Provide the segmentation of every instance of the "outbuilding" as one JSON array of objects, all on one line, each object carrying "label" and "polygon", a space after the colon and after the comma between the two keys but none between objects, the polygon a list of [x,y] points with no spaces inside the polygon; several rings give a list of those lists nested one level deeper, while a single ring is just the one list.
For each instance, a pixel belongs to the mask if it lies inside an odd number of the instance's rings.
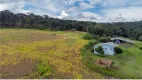
[{"label": "outbuilding", "polygon": [[95,49],[99,47],[100,45],[102,47],[105,55],[114,55],[115,53],[114,48],[118,46],[118,45],[112,42],[107,42],[109,43],[105,43],[99,44],[94,46],[94,51],[95,54],[100,54],[96,51],[95,50]]},{"label": "outbuilding", "polygon": [[127,43],[131,44],[135,44],[135,42],[131,40],[123,38],[115,37],[117,38],[111,38],[111,41],[116,44],[123,44]]}]

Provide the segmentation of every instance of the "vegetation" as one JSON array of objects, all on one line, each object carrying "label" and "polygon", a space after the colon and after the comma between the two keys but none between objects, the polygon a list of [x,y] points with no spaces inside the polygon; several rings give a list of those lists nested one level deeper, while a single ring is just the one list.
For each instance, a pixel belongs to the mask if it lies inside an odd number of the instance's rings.
[{"label": "vegetation", "polygon": [[[82,58],[87,67],[91,69],[92,71],[100,73],[104,75],[110,76],[114,78],[120,78],[125,79],[123,78],[128,79],[133,78],[135,79],[142,78],[141,75],[142,77],[141,73],[142,75],[141,68],[142,70],[141,64],[142,66],[141,59],[142,55],[141,54],[142,52],[139,48],[138,50],[139,46],[142,46],[142,42],[136,41],[136,46],[134,46],[130,48],[125,48],[123,45],[119,47],[122,48],[123,52],[123,54],[111,56],[101,56],[95,55],[95,54],[91,52],[91,48],[89,48],[86,46],[84,46],[81,50],[81,52]],[[96,64],[95,65],[95,61],[97,61],[101,59],[105,59],[112,60],[113,62],[112,68],[106,68]],[[94,46],[96,44],[95,42]],[[132,64],[135,63],[135,65]],[[91,47],[90,45],[89,47]]]},{"label": "vegetation", "polygon": [[142,34],[139,38],[140,41],[142,41]]},{"label": "vegetation", "polygon": [[37,69],[42,77],[50,76],[52,72],[52,69],[48,66],[46,66],[48,65],[41,62],[40,61],[37,65]]},{"label": "vegetation", "polygon": [[[121,36],[134,39],[141,40],[142,30],[142,21],[132,22],[127,22],[109,23],[100,23],[83,21],[69,20],[63,20],[49,17],[48,15],[41,16],[30,13],[28,15],[20,13],[16,14],[13,13],[7,10],[5,10],[0,12],[0,28],[20,28],[37,29],[47,30],[59,31],[57,30],[64,31],[71,30],[71,28],[74,32],[74,30],[87,32],[91,34],[95,35],[96,39],[97,38],[101,36],[106,37],[112,36],[111,37],[115,35],[116,36]],[[88,26],[87,28],[85,27]]]},{"label": "vegetation", "polygon": [[142,50],[142,47],[138,48]]},{"label": "vegetation", "polygon": [[111,41],[109,37],[103,37],[99,39],[99,41],[104,43],[109,42]]},{"label": "vegetation", "polygon": [[102,47],[100,46],[94,50],[101,54],[104,54],[104,51]]},{"label": "vegetation", "polygon": [[117,47],[114,48],[115,53],[119,54],[123,53],[123,50],[121,48]]},{"label": "vegetation", "polygon": [[[67,20],[63,20],[49,17],[48,15],[41,16],[30,13],[28,14],[23,14],[21,13],[15,14],[7,10],[5,10],[0,12],[0,69],[0,78],[43,78],[41,79],[48,78],[73,78],[77,79],[86,78],[105,78],[109,76],[110,79],[111,77],[118,78],[142,78],[141,55],[142,51],[141,48],[142,44],[141,39],[142,41],[142,21],[132,22],[128,22],[122,23],[124,22],[112,23],[100,23],[83,21]],[[107,38],[113,36],[120,36],[128,38],[135,39],[136,44],[133,46],[128,48],[124,48],[125,44],[120,46],[120,48],[115,48],[115,52],[120,55],[108,56],[99,56],[92,53],[94,49],[91,49],[93,45],[99,43],[96,41],[103,42],[109,42],[111,38]],[[100,59],[108,59],[114,62],[112,68],[105,68],[100,66],[94,63]],[[99,47],[96,51],[103,54],[102,47]],[[4,28],[25,28],[23,29],[2,29]],[[67,33],[70,37],[64,37]],[[39,30],[33,30],[35,29],[41,29]],[[81,48],[81,54],[79,53]],[[80,33],[79,31],[84,31]],[[141,40],[137,42],[136,40]],[[87,40],[83,40],[83,38]],[[90,40],[90,42],[87,41]],[[135,63],[135,65],[132,64]]]},{"label": "vegetation", "polygon": [[[58,31],[54,32],[52,31],[48,31],[29,29],[0,29],[0,78],[4,79],[11,78],[9,79],[23,78],[30,79],[28,78],[36,79],[34,78],[49,79],[47,78],[56,79],[66,79],[71,78],[75,79],[80,78],[78,79],[85,78],[105,78],[104,76],[96,72],[93,72],[87,68],[86,67],[83,63],[82,59],[81,58],[80,49],[89,41],[81,39],[85,33],[83,32],[74,32],[74,33],[62,31]],[[77,39],[72,38],[64,39],[64,35],[68,33],[76,35],[78,35]],[[57,34],[55,35],[53,37],[53,34]]]},{"label": "vegetation", "polygon": [[90,40],[93,39],[93,35],[88,33],[85,35],[84,36],[85,41],[86,40]]}]

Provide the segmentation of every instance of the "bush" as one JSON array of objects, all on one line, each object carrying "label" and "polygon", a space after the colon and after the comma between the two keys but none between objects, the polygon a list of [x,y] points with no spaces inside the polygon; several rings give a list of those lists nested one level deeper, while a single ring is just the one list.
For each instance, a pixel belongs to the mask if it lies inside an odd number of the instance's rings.
[{"label": "bush", "polygon": [[90,51],[93,53],[94,53],[94,47],[91,47]]},{"label": "bush", "polygon": [[53,33],[52,36],[55,36],[56,34],[57,33]]},{"label": "bush", "polygon": [[142,47],[138,48],[141,50],[142,50]]},{"label": "bush", "polygon": [[102,47],[100,45],[99,47],[95,49],[95,51],[101,54],[104,54],[104,51]]},{"label": "bush", "polygon": [[98,39],[101,37],[98,35],[94,35],[93,38],[97,40]]},{"label": "bush", "polygon": [[96,41],[92,41],[87,43],[91,45],[89,46],[94,46],[96,43]]},{"label": "bush", "polygon": [[89,40],[93,39],[93,35],[92,34],[88,34],[88,33],[83,37],[85,40]]},{"label": "bush", "polygon": [[115,53],[119,54],[123,53],[123,50],[121,48],[117,47],[114,48]]},{"label": "bush", "polygon": [[142,34],[139,38],[140,41],[142,41]]},{"label": "bush", "polygon": [[37,70],[39,71],[41,76],[50,76],[52,72],[52,69],[47,65],[41,62],[39,62],[37,66]]},{"label": "bush", "polygon": [[99,41],[102,42],[106,43],[104,42],[110,42],[111,41],[110,38],[102,37],[102,39],[101,37]]}]

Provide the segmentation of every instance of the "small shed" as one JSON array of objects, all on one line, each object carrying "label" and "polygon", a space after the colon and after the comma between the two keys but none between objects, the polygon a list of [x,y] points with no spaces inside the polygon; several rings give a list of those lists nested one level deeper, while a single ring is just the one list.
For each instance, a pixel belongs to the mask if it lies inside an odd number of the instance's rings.
[{"label": "small shed", "polygon": [[131,40],[122,38],[117,37],[115,38],[111,38],[111,41],[116,44],[125,44],[126,43],[135,44],[135,42]]},{"label": "small shed", "polygon": [[102,47],[105,55],[114,55],[115,53],[114,48],[118,46],[118,45],[112,42],[107,42],[109,43],[105,43],[99,44],[94,46],[94,51],[95,54],[100,54],[96,51],[95,50],[95,49],[99,47],[100,45]]}]

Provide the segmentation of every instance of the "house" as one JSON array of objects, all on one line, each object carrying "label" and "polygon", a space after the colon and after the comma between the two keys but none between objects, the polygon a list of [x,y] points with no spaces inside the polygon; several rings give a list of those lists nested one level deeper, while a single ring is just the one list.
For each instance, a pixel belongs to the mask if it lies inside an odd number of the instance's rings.
[{"label": "house", "polygon": [[117,37],[115,38],[111,38],[111,40],[113,43],[120,44],[130,43],[131,44],[135,44],[135,42],[131,40],[122,38]]},{"label": "house", "polygon": [[102,47],[105,55],[114,55],[115,53],[114,48],[118,46],[118,45],[112,42],[108,42],[110,43],[105,43],[99,44],[94,46],[94,51],[95,54],[99,54],[99,53],[95,51],[95,49],[99,47],[100,45]]}]

